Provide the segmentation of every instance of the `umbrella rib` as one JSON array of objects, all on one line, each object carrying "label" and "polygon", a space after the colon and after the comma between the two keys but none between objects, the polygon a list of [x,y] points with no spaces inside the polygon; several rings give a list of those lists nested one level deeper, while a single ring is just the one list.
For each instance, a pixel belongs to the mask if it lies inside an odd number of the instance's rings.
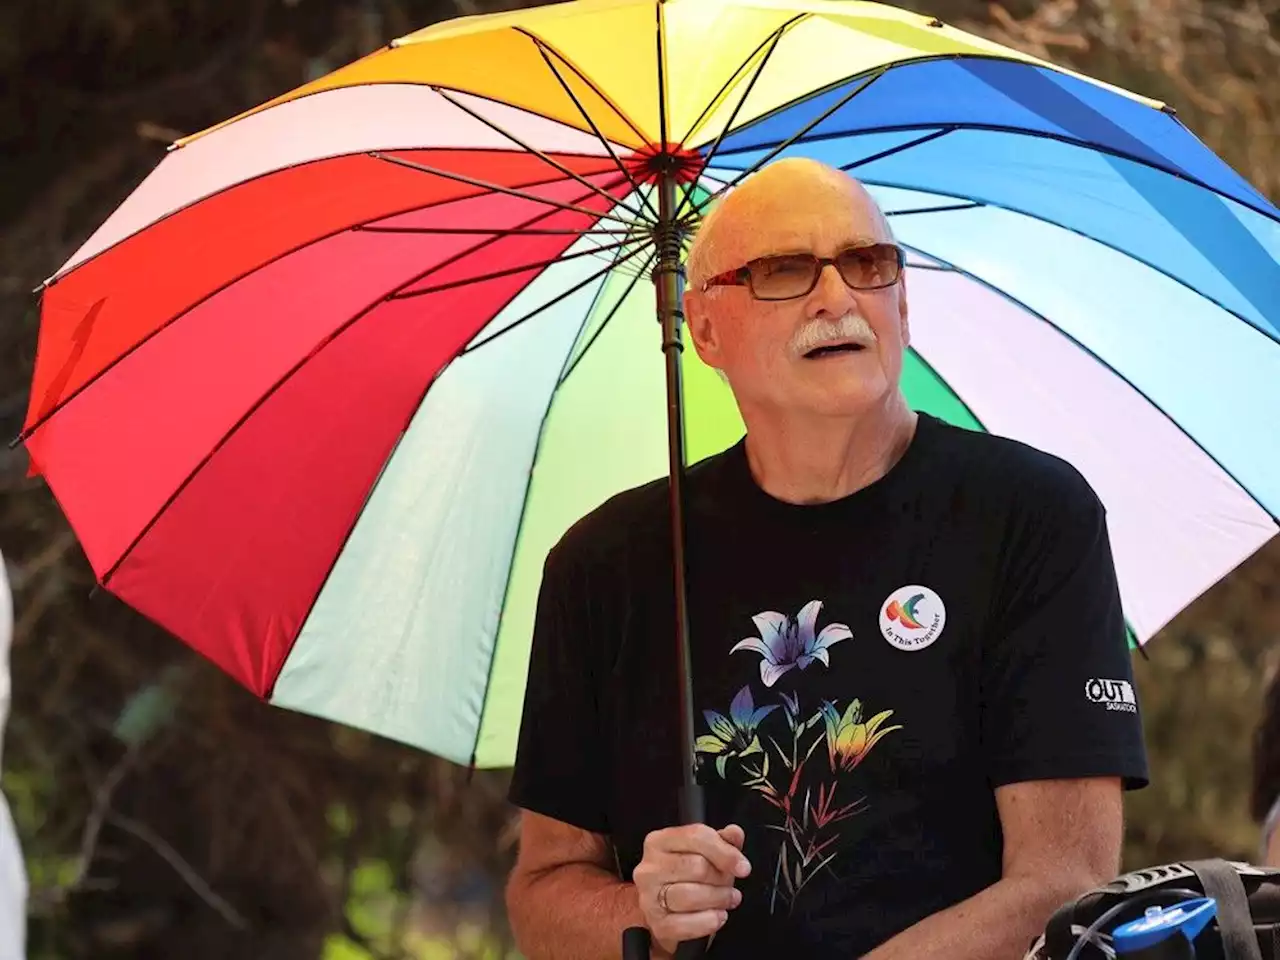
[{"label": "umbrella rib", "polygon": [[[830,140],[849,139],[876,134],[905,132],[922,130],[936,135],[939,130],[949,132],[969,130],[1006,133],[1015,135],[1042,136],[1047,139],[1053,139],[1105,153],[1109,152],[1124,159],[1133,159],[1129,155],[1121,154],[1081,141],[1055,135],[1045,134],[1023,128],[977,123],[957,123],[943,124],[922,122],[892,125],[884,125],[823,133],[805,138],[805,143],[818,143]],[[764,142],[734,148],[723,152],[722,156],[731,156],[741,153],[752,153],[770,146],[774,142]],[[795,140],[790,140],[784,145],[791,145]]]},{"label": "umbrella rib", "polygon": [[[641,247],[615,258],[609,263],[586,278],[484,339],[470,344],[457,353],[459,357],[469,354],[492,342],[570,296],[606,275],[623,263],[639,254],[645,248]],[[561,259],[568,260],[570,256]]]},{"label": "umbrella rib", "polygon": [[[64,265],[31,292],[36,293],[55,285],[78,270],[161,223],[221,196],[255,182],[310,166],[367,154],[365,149],[317,158],[308,158],[256,173],[242,180],[221,186],[208,193],[181,203],[140,227],[109,243],[103,248],[68,267]],[[494,153],[511,154],[510,150],[487,147],[428,147],[398,146],[390,149],[405,150],[425,149],[433,153]],[[589,154],[563,150],[560,155],[586,159],[600,159],[598,154]],[[422,209],[442,203],[455,202],[458,198],[425,204]],[[556,182],[556,177],[531,182],[537,184]],[[310,92],[297,100],[316,95]],[[373,84],[358,84],[352,86],[365,86]]]},{"label": "umbrella rib", "polygon": [[[1011,294],[983,278],[936,255],[916,246],[904,244],[904,248],[936,261],[944,271],[952,272],[982,286],[1044,324],[1125,383],[1166,419],[1210,460],[1265,514],[1280,527],[1280,518],[1269,510],[1216,456],[1211,453],[1172,416],[1143,390],[1118,369],[1104,359],[1088,346],[1041,313]],[[936,270],[940,267],[923,267]],[[921,269],[922,264],[911,269]]]},{"label": "umbrella rib", "polygon": [[[725,137],[728,133],[762,73],[765,66],[776,49],[787,26],[796,21],[794,19],[774,32],[769,40],[764,41],[734,74],[735,78],[765,44],[769,45],[747,84],[742,95],[703,161],[703,168],[709,168]],[[675,213],[676,220],[680,218],[688,204],[692,202],[693,183],[684,189],[684,196]],[[723,93],[723,89],[712,102],[719,99]],[[711,109],[709,105],[704,115]]]},{"label": "umbrella rib", "polygon": [[658,101],[660,148],[661,153],[666,154],[668,149],[667,84],[667,68],[664,38],[665,31],[663,13],[663,0],[653,0],[655,12],[655,28],[656,38]]},{"label": "umbrella rib", "polygon": [[594,244],[597,252],[612,250],[614,245],[602,242],[612,236],[624,235],[627,239],[623,242],[628,244],[647,242],[649,238],[648,232],[640,233],[633,231],[618,231],[617,233],[603,235],[593,232],[583,232],[580,236],[589,243]]},{"label": "umbrella rib", "polygon": [[[491,238],[426,269],[379,296],[365,307],[343,322],[321,340],[276,380],[227,431],[187,475],[101,578],[102,585],[106,586],[108,580],[200,472],[242,426],[295,374],[321,350],[328,346],[379,306],[393,299],[396,293],[420,281],[431,273],[478,251],[502,238]],[[532,218],[529,223],[553,214],[547,212]]]},{"label": "umbrella rib", "polygon": [[[1230,194],[1187,173],[1117,149],[1060,134],[1005,125],[976,123],[954,123],[947,128],[953,132],[979,131],[1050,140],[1072,147],[1116,158],[1158,171],[1240,205],[1276,223],[1280,223],[1280,213],[1275,209],[1269,210]],[[807,138],[806,142],[813,143],[842,138],[850,138],[877,133],[900,132],[922,129],[936,129],[938,124],[910,124],[886,125],[836,132]],[[757,144],[726,151],[725,155],[754,152],[768,144]],[[782,149],[794,143],[794,138],[782,145]],[[735,184],[740,177],[727,186]]]},{"label": "umbrella rib", "polygon": [[[929,54],[901,59],[872,68],[869,72],[854,73],[833,81],[822,87],[809,90],[782,103],[744,125],[738,132],[742,133],[767,121],[805,102],[834,91],[865,76],[877,77],[888,71],[936,61],[972,60],[992,60],[1007,63],[1008,59],[997,55],[975,54],[953,54]],[[768,143],[758,143],[752,146],[738,148],[727,153],[746,152],[764,148]]]},{"label": "umbrella rib", "polygon": [[460,102],[444,88],[432,85],[431,89],[459,109],[476,119],[513,143],[542,160],[560,172],[612,201],[638,218],[643,216],[642,212],[613,197],[591,183],[582,176],[542,151],[525,142],[478,112]]},{"label": "umbrella rib", "polygon": [[716,106],[755,57],[769,44],[777,45],[783,33],[796,23],[809,18],[811,14],[800,14],[783,24],[758,44],[724,83],[686,132],[681,142],[686,142]]},{"label": "umbrella rib", "polygon": [[[546,429],[555,402],[555,394],[564,379],[559,378],[547,397],[546,405],[542,413],[531,456],[519,514],[515,527],[516,534],[512,539],[502,600],[498,609],[503,609],[506,605],[514,578],[516,557],[519,541],[519,530],[523,527],[531,496],[533,470],[541,451]],[[491,650],[484,688],[481,698],[481,717],[476,726],[469,766],[473,772],[475,768],[483,723],[484,705],[488,697],[494,670],[497,636],[494,636],[495,647]],[[575,338],[575,343],[598,304],[606,282],[594,295],[591,306],[585,313]]]},{"label": "umbrella rib", "polygon": [[840,169],[846,172],[867,164],[878,161],[940,138],[954,131],[956,127],[950,126],[932,132],[905,143],[888,148],[871,155],[841,166]]},{"label": "umbrella rib", "polygon": [[[464,349],[456,354],[443,364],[440,369],[428,382],[423,388],[412,407],[412,411],[406,421],[406,425],[394,442],[383,461],[381,469],[367,492],[365,500],[366,504],[372,499],[378,485],[385,474],[387,465],[392,461],[409,430],[410,426],[417,415],[435,383],[443,372],[448,369],[449,365],[468,350]],[[333,558],[313,595],[305,613],[299,622],[304,625],[307,623],[315,606],[332,576],[337,565],[355,531],[356,527],[363,512],[363,507],[356,515],[347,530],[340,545],[333,555]],[[514,299],[517,294],[513,293],[509,298],[490,315],[488,322],[492,322]],[[609,269],[605,267],[605,271],[598,272],[593,276],[597,278]],[[272,695],[273,691],[269,690],[267,694],[268,700]],[[474,744],[472,765],[474,769]],[[299,637],[295,636],[292,642],[296,642]],[[271,683],[274,687],[275,680]],[[544,413],[544,425],[546,416]],[[486,680],[486,692],[488,681]],[[362,314],[368,312],[363,310]],[[534,455],[536,459],[536,449]],[[373,309],[372,305],[369,309]]]},{"label": "umbrella rib", "polygon": [[[645,257],[639,268],[629,281],[621,299],[625,299],[657,258],[656,243]],[[594,312],[600,304],[608,283],[602,285],[593,298],[591,306],[584,317],[574,341],[576,345]],[[570,358],[573,352],[572,344],[570,350],[566,356],[560,373],[557,378],[556,389],[563,383],[568,371],[571,367]],[[607,323],[618,309],[617,303],[609,311],[602,324]],[[622,261],[623,257],[616,257],[613,266],[616,270]],[[591,342],[595,341],[593,336]]]},{"label": "umbrella rib", "polygon": [[[285,250],[238,274],[188,305],[141,338],[73,391],[36,419],[32,424],[10,440],[8,446],[12,449],[29,438],[63,408],[149,341],[209,300],[241,281],[285,258],[348,231],[368,229],[368,225],[357,223],[334,230]],[[434,208],[469,198],[464,197],[431,202],[392,213],[379,215],[378,220]],[[471,247],[433,267],[409,282],[417,282],[434,270],[445,266],[501,237],[494,237],[484,243]],[[556,210],[547,210],[519,223],[512,233],[555,215]],[[541,185],[560,182],[554,179],[536,181],[529,185]],[[596,220],[602,215],[592,210],[591,215]],[[622,180],[613,180],[611,184],[620,185]],[[576,199],[587,199],[586,194]]]},{"label": "umbrella rib", "polygon": [[[638,142],[643,143],[648,139],[624,111],[620,109],[607,94],[588,77],[581,72],[570,60],[543,39],[525,28],[519,26],[512,28],[517,32],[522,33],[538,46],[541,51],[551,53],[569,69],[619,117],[635,135]],[[567,91],[576,103],[576,99],[571,91]],[[599,135],[603,142],[608,143],[604,136]],[[559,79],[559,73],[553,69]]]},{"label": "umbrella rib", "polygon": [[589,208],[550,199],[515,188],[508,187],[470,177],[465,175],[428,166],[393,155],[371,150],[368,155],[378,160],[399,165],[404,167],[487,190],[554,207],[561,210],[585,214],[595,218],[606,218],[630,226],[632,222],[607,212],[596,211]]},{"label": "umbrella rib", "polygon": [[896,217],[968,210],[983,207],[985,204],[974,202],[914,208],[905,208],[901,210],[890,210],[885,212],[885,217]]},{"label": "umbrella rib", "polygon": [[[404,283],[397,286],[389,293],[384,295],[384,299],[391,299],[397,293],[435,273],[511,235],[519,235],[518,230],[555,216],[558,210],[547,210],[522,222],[513,230],[500,233],[488,232],[486,239],[453,254],[423,271]],[[619,185],[623,182],[619,179],[614,179],[610,184]],[[584,194],[575,199],[586,199],[588,195]]]},{"label": "umbrella rib", "polygon": [[[1254,201],[1248,201],[1231,195],[1188,174],[1121,151],[1046,131],[1037,131],[991,124],[956,124],[957,129],[991,130],[1051,139],[1103,153],[1144,165],[1191,183],[1242,205],[1276,222],[1280,222],[1280,215],[1274,207],[1266,209]],[[873,78],[888,71],[941,60],[977,60],[1007,62],[1007,58],[985,54],[930,54],[893,62],[877,68]],[[836,89],[859,78],[860,74],[854,74],[836,81],[821,89],[811,90],[782,104],[745,125],[739,133],[758,125],[799,104]],[[896,126],[884,126],[859,130],[857,134],[903,130],[935,125],[908,124]],[[729,154],[748,152],[764,148],[767,144],[759,143],[752,146],[729,150]],[[811,142],[850,135],[850,131],[811,138]],[[1184,130],[1185,126],[1176,116],[1168,115],[1170,120]],[[1058,74],[1063,72],[1051,67],[1047,68]]]},{"label": "umbrella rib", "polygon": [[[257,173],[235,183],[224,184],[213,191],[183,202],[128,233],[69,266],[65,263],[31,292],[38,293],[60,282],[80,269],[155,226],[175,216],[248,184],[315,164],[321,164],[354,156],[365,156],[368,152],[357,147],[356,151],[320,157],[310,157]],[[436,154],[450,154],[454,152],[472,152],[488,154],[510,154],[506,148],[490,147],[431,147],[397,146],[387,150],[428,150]],[[582,154],[576,151],[558,151],[561,156],[572,156],[582,160],[600,159],[599,154]],[[375,86],[369,83],[355,83],[352,87]],[[316,94],[306,93],[291,103]],[[554,178],[535,182],[538,183],[554,183]],[[529,113],[541,116],[530,109]],[[454,201],[444,200],[444,205]]]},{"label": "umbrella rib", "polygon": [[630,235],[636,232],[632,229],[620,228],[607,228],[583,230],[576,230],[569,228],[519,229],[471,227],[441,228],[423,227],[403,227],[370,225],[364,226],[358,225],[352,229],[361,232],[395,234],[464,235],[539,236],[555,235],[592,236]]},{"label": "umbrella rib", "polygon": [[[872,179],[862,181],[865,185],[924,192],[950,197],[967,203],[944,207],[932,212],[953,212],[979,208],[997,209],[1046,224],[1083,238],[1115,252],[1171,280],[1229,314],[1273,343],[1280,344],[1280,338],[1245,317],[1237,311],[1165,269],[1130,251],[1080,230],[1025,210],[991,201],[934,189],[927,189]],[[901,216],[903,212],[895,214]]]},{"label": "umbrella rib", "polygon": [[[618,156],[611,143],[604,135],[551,59],[550,50],[540,39],[531,34],[527,34],[537,47],[541,56],[561,86],[607,151],[618,168],[628,180],[653,218],[658,220],[658,214],[641,189],[640,185]],[[643,142],[643,135],[631,125],[630,121],[619,112],[619,116],[635,131]],[[575,74],[588,83],[595,92],[603,98],[601,93],[575,70]]]},{"label": "umbrella rib", "polygon": [[484,274],[459,279],[419,289],[395,293],[388,299],[399,300],[410,299],[476,283],[513,275],[531,270],[544,268],[551,265],[626,247],[635,241],[624,240],[610,244],[597,246],[545,260],[510,267]]},{"label": "umbrella rib", "polygon": [[728,190],[759,169],[787,148],[799,140],[884,75],[888,68],[883,66],[870,75],[863,83],[853,89],[820,115],[812,120],[790,137],[778,145],[771,151],[701,203],[694,204],[694,209],[699,212],[707,206],[711,200]]},{"label": "umbrella rib", "polygon": [[642,265],[640,271],[631,279],[622,295],[609,311],[583,348],[567,367],[562,374],[558,382],[558,386],[563,384],[578,366],[606,327],[616,314],[625,300],[629,297],[637,284],[656,259],[656,255],[651,252]]}]

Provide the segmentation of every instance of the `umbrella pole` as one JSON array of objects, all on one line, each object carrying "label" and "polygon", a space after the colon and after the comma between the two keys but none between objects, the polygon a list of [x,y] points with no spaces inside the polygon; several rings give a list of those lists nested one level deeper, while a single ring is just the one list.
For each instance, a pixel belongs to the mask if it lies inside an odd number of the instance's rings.
[{"label": "umbrella pole", "polygon": [[[656,259],[652,272],[665,361],[669,467],[669,495],[675,593],[677,674],[679,698],[682,769],[683,774],[679,797],[679,815],[682,824],[705,823],[705,801],[701,785],[697,782],[687,588],[684,497],[685,449],[681,364],[685,271],[681,260],[682,230],[676,219],[677,159],[661,155],[652,159],[657,169],[658,221],[654,228]],[[622,951],[623,960],[649,960],[650,934],[646,927],[632,927],[623,932]],[[709,940],[681,942],[675,960],[695,960],[705,953]]]},{"label": "umbrella pole", "polygon": [[[685,541],[685,446],[681,365],[685,273],[681,258],[683,230],[676,218],[677,158],[659,155],[656,159],[659,220],[654,229],[656,256],[653,278],[665,360],[669,465],[669,494],[675,592],[677,676],[679,697],[682,780],[679,797],[679,813],[682,824],[705,823],[705,800],[701,785],[697,783]],[[705,953],[709,940],[681,942],[675,960],[695,960]],[[629,931],[639,937],[629,943],[624,932],[624,957],[646,955],[647,932]]]},{"label": "umbrella pole", "polygon": [[681,364],[685,272],[681,261],[682,231],[676,220],[676,179],[673,164],[657,173],[659,220],[655,228],[656,260],[653,270],[658,318],[662,332],[662,348],[665,358],[669,465],[669,494],[674,573],[676,645],[680,707],[680,730],[683,776],[680,794],[680,816],[683,824],[705,822],[705,804],[701,785],[697,782],[687,589],[684,482],[685,478],[685,447]]}]

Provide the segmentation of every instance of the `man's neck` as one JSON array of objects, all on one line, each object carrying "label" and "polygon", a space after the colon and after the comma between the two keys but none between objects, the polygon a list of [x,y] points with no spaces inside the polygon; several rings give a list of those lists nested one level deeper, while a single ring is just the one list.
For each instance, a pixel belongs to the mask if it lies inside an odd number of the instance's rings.
[{"label": "man's neck", "polygon": [[754,480],[769,495],[785,502],[806,504],[830,502],[848,496],[882,478],[902,457],[914,437],[919,416],[908,408],[900,393],[856,418],[792,418],[754,417],[748,427],[746,454]]}]

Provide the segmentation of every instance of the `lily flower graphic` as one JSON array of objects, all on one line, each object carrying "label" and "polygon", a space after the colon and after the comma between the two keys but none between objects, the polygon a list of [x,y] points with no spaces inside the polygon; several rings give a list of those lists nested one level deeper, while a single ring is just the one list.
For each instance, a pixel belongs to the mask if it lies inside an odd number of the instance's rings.
[{"label": "lily flower graphic", "polygon": [[846,772],[854,769],[864,760],[876,743],[890,732],[901,729],[901,724],[884,728],[880,727],[892,714],[893,710],[884,710],[864,722],[861,717],[862,707],[860,700],[855,699],[848,704],[843,714],[829,702],[825,702],[821,708],[826,728],[826,736],[832,772]]},{"label": "lily flower graphic", "polygon": [[762,657],[760,668],[762,682],[769,687],[793,667],[804,671],[815,660],[829,667],[828,648],[839,641],[853,637],[850,629],[844,623],[831,623],[816,634],[816,621],[823,604],[819,599],[805,604],[795,621],[780,613],[765,611],[752,617],[761,635],[757,637],[748,637],[739,642],[731,649],[731,653],[746,650],[760,653]]},{"label": "lily flower graphic", "polygon": [[712,733],[697,737],[695,747],[697,751],[715,756],[717,772],[724,779],[727,760],[736,757],[742,757],[764,752],[756,732],[763,719],[776,709],[778,705],[755,706],[749,687],[744,685],[735,696],[730,705],[728,717],[712,709],[702,711]]}]

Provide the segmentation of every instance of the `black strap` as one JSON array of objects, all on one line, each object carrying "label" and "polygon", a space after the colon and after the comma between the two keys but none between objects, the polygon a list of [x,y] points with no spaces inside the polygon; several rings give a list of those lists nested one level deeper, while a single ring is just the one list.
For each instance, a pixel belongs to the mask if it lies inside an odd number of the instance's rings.
[{"label": "black strap", "polygon": [[1221,859],[1184,861],[1185,865],[1196,873],[1206,895],[1217,901],[1217,921],[1225,960],[1262,960],[1246,892],[1242,881],[1234,866]]},{"label": "black strap", "polygon": [[1051,957],[1065,956],[1074,941],[1072,930],[1078,908],[1083,897],[1065,902],[1056,909],[1044,927],[1046,954]]}]

